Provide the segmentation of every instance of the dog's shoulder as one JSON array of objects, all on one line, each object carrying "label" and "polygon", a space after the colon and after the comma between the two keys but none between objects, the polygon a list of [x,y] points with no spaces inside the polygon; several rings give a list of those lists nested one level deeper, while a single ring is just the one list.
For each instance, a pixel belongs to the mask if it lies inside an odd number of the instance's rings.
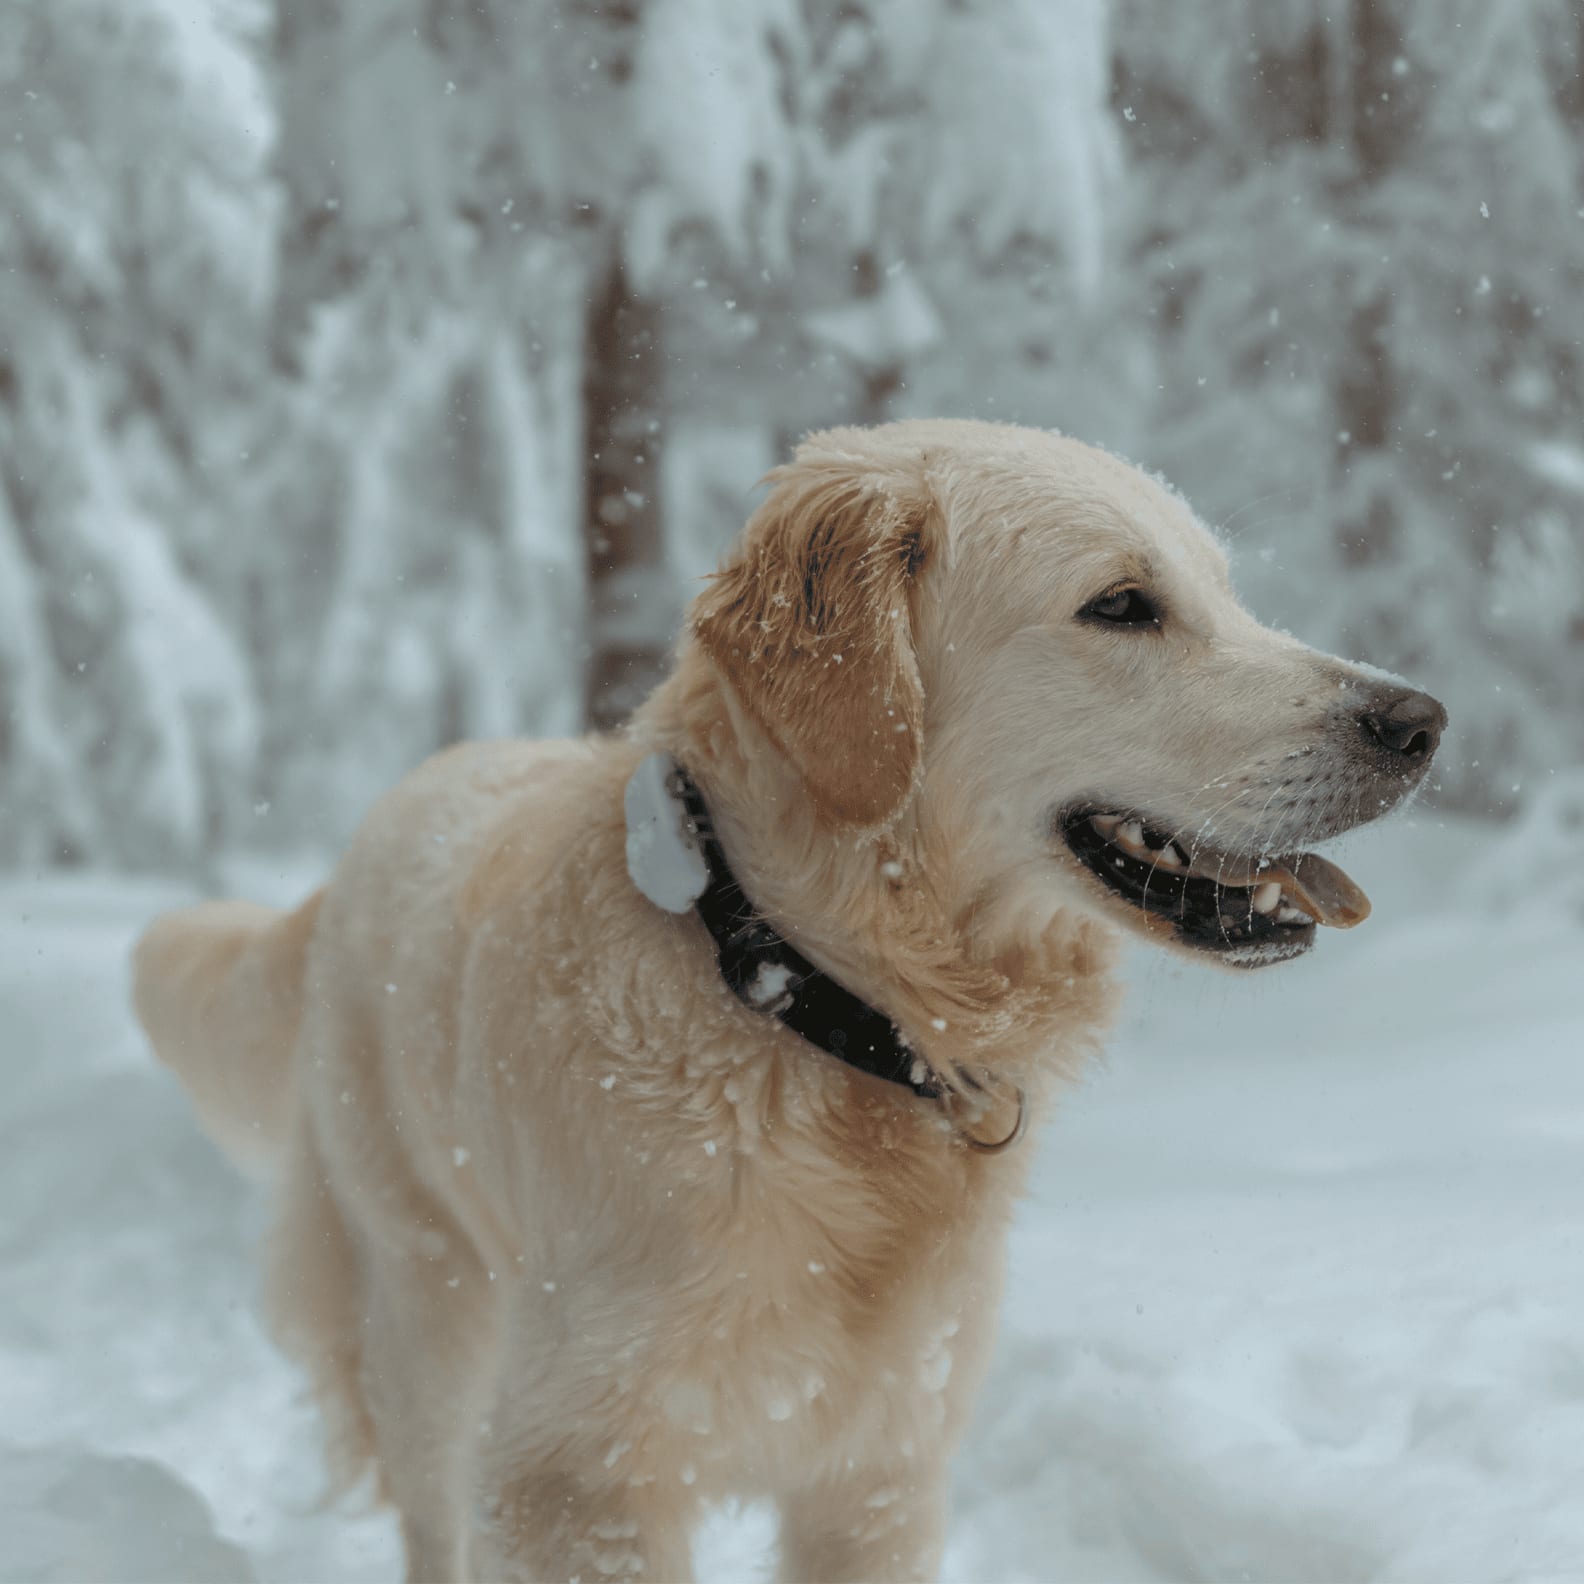
[{"label": "dog's shoulder", "polygon": [[[455,925],[495,981],[532,982],[535,1019],[553,1023],[559,1010],[588,1030],[612,1024],[701,1015],[693,991],[701,974],[729,1001],[724,985],[712,972],[713,952],[698,920],[667,914],[644,897],[628,874],[624,787],[643,751],[619,737],[553,745],[542,755],[515,765],[483,828],[473,835],[452,904]],[[470,774],[495,775],[492,767],[478,766]]]},{"label": "dog's shoulder", "polygon": [[470,930],[488,924],[507,925],[525,909],[536,917],[564,890],[582,894],[586,886],[599,883],[614,861],[625,879],[623,791],[637,754],[617,739],[585,739],[509,745],[518,752],[463,759],[464,795],[476,803],[456,899],[458,922]]}]

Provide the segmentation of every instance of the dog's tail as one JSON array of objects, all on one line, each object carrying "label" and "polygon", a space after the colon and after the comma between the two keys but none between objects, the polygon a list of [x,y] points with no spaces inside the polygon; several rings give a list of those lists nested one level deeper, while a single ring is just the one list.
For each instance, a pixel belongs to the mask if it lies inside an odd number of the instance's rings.
[{"label": "dog's tail", "polygon": [[133,953],[134,1008],[160,1060],[177,1071],[209,1132],[244,1168],[267,1173],[284,1147],[293,1108],[293,1054],[303,1002],[306,954],[323,892],[316,892],[292,913],[238,901],[211,901],[163,915],[146,930]]}]

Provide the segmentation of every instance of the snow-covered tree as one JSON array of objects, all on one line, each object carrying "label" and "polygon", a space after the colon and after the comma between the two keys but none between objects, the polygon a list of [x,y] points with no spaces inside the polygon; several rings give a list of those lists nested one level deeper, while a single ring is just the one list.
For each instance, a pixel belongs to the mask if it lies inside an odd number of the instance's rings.
[{"label": "snow-covered tree", "polygon": [[[984,309],[1000,293],[1025,310],[1044,293],[1075,299],[1094,287],[1105,242],[1105,189],[1116,167],[1103,0],[810,0],[757,5],[757,25],[657,46],[639,86],[654,104],[640,118],[667,156],[653,169],[694,173],[642,189],[624,243],[640,283],[661,301],[666,348],[664,488],[669,569],[685,593],[745,516],[748,480],[805,429],[843,422],[873,422],[908,411],[982,408],[991,386],[976,392],[974,374],[990,368],[1002,344]],[[711,104],[705,84],[736,84],[740,103],[693,118],[692,106]],[[697,93],[668,90],[684,53],[701,79]],[[741,154],[733,181],[701,177]],[[726,10],[690,3],[676,9],[721,20]],[[733,25],[749,8],[730,7]]]},{"label": "snow-covered tree", "polygon": [[1309,638],[1411,673],[1448,698],[1455,732],[1440,778],[1446,795],[1501,807],[1530,774],[1584,755],[1584,563],[1578,517],[1584,280],[1580,202],[1580,16],[1560,0],[1347,0],[1218,0],[1213,15],[1125,0],[1119,9],[1120,97],[1130,121],[1129,266],[1119,271],[1110,310],[1152,327],[1135,388],[1141,414],[1129,444],[1170,473],[1245,546],[1244,579],[1260,605]]},{"label": "snow-covered tree", "polygon": [[619,719],[661,668],[685,600],[750,508],[752,482],[803,429],[910,413],[969,413],[1059,426],[1163,468],[1240,545],[1241,579],[1257,607],[1313,640],[1411,673],[1449,697],[1456,729],[1441,778],[1447,795],[1497,807],[1546,766],[1584,759],[1584,358],[1581,150],[1584,25],[1568,0],[1211,0],[1201,8],[1122,0],[102,0],[10,0],[0,22],[0,856],[193,861],[227,837],[339,839],[379,790],[432,748],[462,735],[570,731]]},{"label": "snow-covered tree", "polygon": [[213,591],[223,580],[234,528],[225,507],[258,346],[270,254],[270,198],[259,161],[270,118],[245,46],[246,8],[155,0],[13,0],[0,15],[0,503],[0,855],[15,858],[193,858],[206,850],[235,811],[255,745],[253,688],[235,634]]},{"label": "snow-covered tree", "polygon": [[[907,259],[949,258],[968,273],[1032,246],[1050,271],[1088,280],[1098,273],[1101,177],[1108,152],[1102,0],[834,4],[822,0],[658,0],[621,6],[481,3],[439,22],[424,8],[281,0],[282,163],[293,200],[281,307],[288,326],[328,312],[405,314],[412,335],[354,335],[388,361],[367,392],[403,409],[372,431],[400,451],[462,419],[446,395],[487,350],[496,374],[526,379],[521,415],[546,430],[552,405],[531,399],[537,366],[581,387],[580,423],[525,439],[497,429],[474,438],[471,456],[532,447],[558,474],[560,486],[528,506],[542,524],[537,556],[475,590],[510,603],[467,615],[471,630],[501,632],[488,672],[556,679],[562,698],[581,663],[574,572],[589,578],[587,701],[595,721],[620,718],[655,676],[686,596],[681,580],[714,556],[720,533],[693,529],[687,490],[723,446],[734,463],[767,462],[785,428],[884,415],[912,360],[940,340],[939,312]],[[343,720],[361,685],[372,701],[389,666],[379,644],[412,644],[412,587],[394,521],[420,504],[407,488],[396,503],[353,487],[339,562],[365,579],[336,604],[332,628],[382,607],[394,620],[360,625],[374,644],[359,657],[339,638],[320,672],[329,716]],[[499,534],[500,501],[453,499],[457,544],[481,544],[483,562],[513,562],[513,536]],[[456,325],[457,363],[447,374],[423,326]],[[396,368],[414,358],[431,399],[413,402]],[[407,700],[398,715],[407,730],[436,717]],[[429,638],[429,691],[450,667]],[[540,621],[525,590],[555,588]],[[444,724],[474,731],[482,724],[470,706]],[[556,724],[543,710],[518,711],[530,730]],[[358,459],[370,479],[390,479],[386,460]],[[333,358],[319,373],[338,392],[344,385]],[[551,539],[562,547],[560,572],[542,558]],[[358,555],[364,525],[379,554]]]}]

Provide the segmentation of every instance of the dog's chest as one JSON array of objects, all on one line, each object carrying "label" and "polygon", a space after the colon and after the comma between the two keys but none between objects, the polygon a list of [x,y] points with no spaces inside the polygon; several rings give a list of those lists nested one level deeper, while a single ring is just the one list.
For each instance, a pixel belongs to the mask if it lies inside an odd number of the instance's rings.
[{"label": "dog's chest", "polygon": [[676,976],[656,972],[633,979],[624,996],[591,997],[581,1035],[599,1042],[579,1066],[591,1076],[589,1105],[612,1165],[609,1180],[644,1192],[602,1195],[594,1239],[578,1239],[573,1281],[561,1280],[556,1297],[587,1290],[605,1331],[625,1336],[613,1380],[631,1414],[617,1440],[640,1480],[678,1478],[721,1493],[781,1488],[816,1465],[838,1475],[845,1462],[930,1455],[960,1404],[964,1380],[977,1378],[978,1312],[995,1298],[993,1247],[1004,1218],[988,1200],[982,1163],[955,1144],[934,1112],[909,1091],[863,1078],[775,1029],[757,1030],[733,1000],[706,1000],[683,1040],[645,1041],[637,1031],[670,1026],[675,1011],[661,1002]]},{"label": "dog's chest", "polygon": [[941,1295],[929,1301],[917,1290],[891,1295],[819,1290],[844,1278],[814,1259],[805,1263],[806,1295],[774,1296],[727,1292],[695,1309],[697,1345],[687,1350],[660,1388],[657,1406],[673,1447],[722,1488],[779,1484],[787,1470],[807,1469],[811,1458],[838,1469],[849,1460],[872,1464],[878,1449],[904,1461],[933,1449],[947,1421],[964,1322],[959,1301]]},{"label": "dog's chest", "polygon": [[[726,1489],[775,1484],[814,1459],[838,1471],[849,1458],[870,1465],[878,1454],[904,1460],[931,1452],[954,1410],[963,1378],[978,1376],[979,1308],[996,1284],[983,1279],[981,1247],[960,1225],[916,1222],[906,1201],[889,1205],[873,1183],[821,1173],[802,1185],[796,1172],[760,1174],[750,1167],[738,1175],[738,1213],[719,1219],[674,1334],[685,1341],[662,1378],[655,1407],[677,1453]],[[775,1144],[760,1141],[760,1152],[775,1155]]]}]

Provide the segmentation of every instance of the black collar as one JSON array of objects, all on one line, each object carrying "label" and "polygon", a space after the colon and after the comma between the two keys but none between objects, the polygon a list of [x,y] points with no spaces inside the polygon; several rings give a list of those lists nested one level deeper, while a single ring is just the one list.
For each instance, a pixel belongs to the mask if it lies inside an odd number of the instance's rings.
[{"label": "black collar", "polygon": [[937,1098],[944,1092],[937,1078],[890,1020],[810,962],[759,915],[732,872],[713,828],[699,788],[679,765],[675,784],[708,868],[709,882],[694,907],[715,942],[721,972],[734,993],[750,1007],[776,1018],[807,1041],[858,1070],[903,1086],[921,1097]]}]

